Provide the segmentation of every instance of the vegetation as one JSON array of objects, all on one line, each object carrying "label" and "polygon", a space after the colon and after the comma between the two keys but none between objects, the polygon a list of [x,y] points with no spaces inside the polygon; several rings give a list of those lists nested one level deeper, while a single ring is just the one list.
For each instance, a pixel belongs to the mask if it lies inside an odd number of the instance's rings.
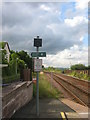
[{"label": "vegetation", "polygon": [[[14,56],[16,60],[17,57],[18,59],[18,61],[21,60],[22,60],[22,61],[27,68],[33,69],[32,68],[32,59],[28,54],[27,52],[23,51],[24,50],[17,52],[16,50],[16,52],[12,50],[11,51],[11,55],[10,59],[12,60],[12,56]],[[20,62],[18,62],[18,64],[19,65]],[[23,64],[22,64],[21,69],[23,65]]]},{"label": "vegetation", "polygon": [[78,77],[77,78],[86,80],[90,80],[90,76],[89,76],[86,74],[81,73],[83,72],[79,73],[75,72],[77,71],[73,71],[73,72],[68,75],[70,75],[74,77]]},{"label": "vegetation", "polygon": [[[59,98],[60,97],[60,93],[56,88],[52,87],[50,82],[48,81],[46,76],[43,74],[41,74],[39,78],[39,97],[42,98]],[[36,84],[34,84],[33,88],[34,86],[34,96],[36,96]]]},{"label": "vegetation", "polygon": [[79,73],[76,71],[73,70],[90,70],[90,66],[86,66],[82,64],[76,64],[71,66],[71,70],[72,70],[74,71],[69,74],[69,75],[79,78],[79,79],[90,80],[90,76],[88,76],[88,75],[81,72]]},{"label": "vegetation", "polygon": [[6,42],[0,42],[0,48],[4,49],[4,45],[5,47]]},{"label": "vegetation", "polygon": [[88,67],[82,64],[76,64],[71,66],[71,70],[83,70],[90,69],[90,66],[88,66]]},{"label": "vegetation", "polygon": [[19,59],[23,60],[24,61],[28,68],[32,69],[32,58],[30,58],[30,57],[27,52],[26,52],[22,50],[23,51],[16,52],[17,56],[18,54]]},{"label": "vegetation", "polygon": [[0,51],[0,58],[3,58],[1,59],[0,60],[0,65],[2,63],[3,64],[7,64],[8,63],[6,57],[6,52],[7,51],[4,50]]},{"label": "vegetation", "polygon": [[52,67],[47,67],[49,68],[44,68],[44,71],[52,72],[61,73],[62,71],[60,69]]},{"label": "vegetation", "polygon": [[4,64],[8,64],[8,66],[9,67],[6,67],[2,68],[2,72],[3,82],[5,83],[6,81],[6,83],[11,81],[15,81],[16,79],[20,78],[20,71],[25,68],[29,68],[32,69],[32,58],[30,58],[30,56],[26,53],[28,52],[22,51],[16,52],[12,50],[10,52],[10,59],[9,63],[8,63],[6,57],[5,59],[6,51],[4,50],[2,52],[1,50],[2,57],[2,61],[0,62]]}]

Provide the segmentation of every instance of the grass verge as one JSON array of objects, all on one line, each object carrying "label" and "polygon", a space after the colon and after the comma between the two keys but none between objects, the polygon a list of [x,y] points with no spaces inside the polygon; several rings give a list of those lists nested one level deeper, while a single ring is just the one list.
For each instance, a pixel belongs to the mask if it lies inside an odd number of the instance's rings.
[{"label": "grass verge", "polygon": [[[39,97],[42,98],[57,98],[58,99],[59,98],[61,93],[59,93],[61,92],[56,89],[57,88],[52,87],[51,83],[47,80],[47,77],[43,74],[40,75],[39,73]],[[35,83],[33,87],[35,88],[33,88],[34,92],[34,96],[36,96],[36,85]]]}]

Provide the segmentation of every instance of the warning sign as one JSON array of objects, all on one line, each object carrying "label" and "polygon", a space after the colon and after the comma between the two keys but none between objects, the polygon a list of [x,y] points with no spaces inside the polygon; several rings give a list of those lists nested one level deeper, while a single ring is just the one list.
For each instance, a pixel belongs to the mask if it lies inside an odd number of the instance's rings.
[{"label": "warning sign", "polygon": [[37,71],[35,72],[40,71],[42,70],[42,59],[34,59],[34,71]]}]

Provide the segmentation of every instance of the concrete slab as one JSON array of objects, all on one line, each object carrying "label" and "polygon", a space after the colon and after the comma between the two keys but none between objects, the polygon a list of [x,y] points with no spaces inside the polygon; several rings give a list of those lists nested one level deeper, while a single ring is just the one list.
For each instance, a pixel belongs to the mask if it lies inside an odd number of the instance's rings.
[{"label": "concrete slab", "polygon": [[[39,104],[40,112],[39,118],[62,118],[60,112],[67,112],[74,113],[76,112],[69,107],[60,101],[61,100],[55,99],[40,99],[39,103],[41,104]],[[36,101],[34,98],[33,100],[19,110],[11,117],[13,118],[37,118],[36,113]]]}]

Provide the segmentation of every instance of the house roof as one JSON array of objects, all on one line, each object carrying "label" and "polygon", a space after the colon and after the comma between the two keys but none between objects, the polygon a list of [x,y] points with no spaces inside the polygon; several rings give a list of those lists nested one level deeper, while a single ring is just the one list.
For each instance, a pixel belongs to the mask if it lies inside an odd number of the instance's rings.
[{"label": "house roof", "polygon": [[4,50],[6,43],[10,52],[10,50],[8,42],[0,42],[0,47],[2,50],[3,48]]}]

